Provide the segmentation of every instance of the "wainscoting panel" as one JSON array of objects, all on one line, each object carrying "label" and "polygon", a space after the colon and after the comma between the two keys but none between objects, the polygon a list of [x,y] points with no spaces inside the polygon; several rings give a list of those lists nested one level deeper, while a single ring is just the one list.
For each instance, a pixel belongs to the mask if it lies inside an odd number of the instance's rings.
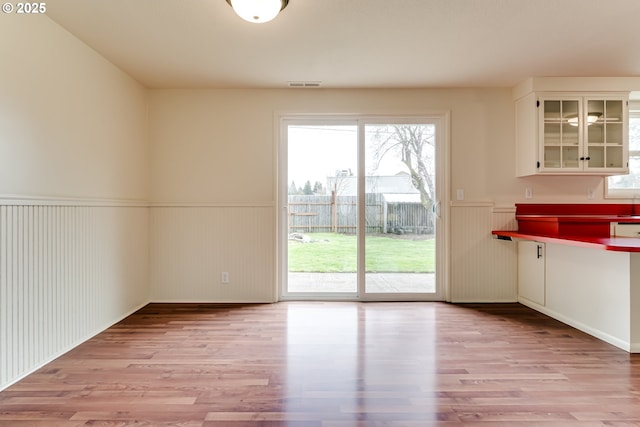
[{"label": "wainscoting panel", "polygon": [[508,230],[517,231],[518,227],[517,221],[515,217],[516,210],[515,207],[494,207],[492,210],[493,214],[492,217],[492,230]]},{"label": "wainscoting panel", "polygon": [[514,213],[510,210],[494,209],[491,204],[467,204],[451,206],[451,245],[450,286],[452,302],[515,302],[517,298],[517,244],[495,239],[491,233],[492,229],[502,229],[513,227]]},{"label": "wainscoting panel", "polygon": [[[270,206],[160,206],[151,208],[151,300],[155,302],[272,302],[276,300],[275,279],[275,231],[274,208]],[[229,284],[221,283],[221,272],[229,273]]]},{"label": "wainscoting panel", "polygon": [[146,207],[52,205],[48,203],[39,205],[0,205],[0,390],[123,318],[148,302],[148,211]]}]

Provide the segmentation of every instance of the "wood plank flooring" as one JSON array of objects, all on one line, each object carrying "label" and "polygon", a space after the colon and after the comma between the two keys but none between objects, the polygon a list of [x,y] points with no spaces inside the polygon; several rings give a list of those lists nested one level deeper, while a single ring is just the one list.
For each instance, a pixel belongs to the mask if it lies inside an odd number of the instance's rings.
[{"label": "wood plank flooring", "polygon": [[432,303],[287,302],[267,305],[152,304],[0,393],[0,426],[22,427],[115,426],[173,426],[192,427],[287,426],[316,427],[393,426],[640,426],[640,355],[631,355],[518,304],[457,305]]}]

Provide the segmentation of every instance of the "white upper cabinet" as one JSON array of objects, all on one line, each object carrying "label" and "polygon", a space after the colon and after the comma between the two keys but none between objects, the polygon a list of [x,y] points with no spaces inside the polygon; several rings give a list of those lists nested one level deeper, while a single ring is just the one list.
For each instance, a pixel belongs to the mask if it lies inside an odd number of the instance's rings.
[{"label": "white upper cabinet", "polygon": [[611,175],[628,173],[628,93],[548,93],[540,92],[527,95],[517,100],[516,107],[517,176],[541,174],[582,174]]}]

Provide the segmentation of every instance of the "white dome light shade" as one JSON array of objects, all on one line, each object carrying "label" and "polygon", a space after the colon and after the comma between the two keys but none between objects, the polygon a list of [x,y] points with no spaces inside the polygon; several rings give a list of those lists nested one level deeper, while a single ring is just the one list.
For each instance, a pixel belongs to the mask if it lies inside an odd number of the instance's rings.
[{"label": "white dome light shade", "polygon": [[288,3],[288,0],[226,0],[232,7],[238,16],[249,22],[256,23],[262,23],[270,21],[276,17],[281,10],[285,8]]}]

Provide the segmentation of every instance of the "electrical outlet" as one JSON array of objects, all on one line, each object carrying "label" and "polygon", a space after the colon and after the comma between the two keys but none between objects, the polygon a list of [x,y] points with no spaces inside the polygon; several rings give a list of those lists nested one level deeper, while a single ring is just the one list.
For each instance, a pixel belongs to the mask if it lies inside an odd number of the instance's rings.
[{"label": "electrical outlet", "polygon": [[588,188],[587,191],[587,199],[592,200],[594,199],[595,193],[593,188]]},{"label": "electrical outlet", "polygon": [[228,284],[230,281],[229,273],[227,272],[221,272],[221,275],[220,280],[222,284]]},{"label": "electrical outlet", "polygon": [[533,197],[533,189],[530,187],[526,187],[525,190],[525,198],[528,199],[532,199]]}]

